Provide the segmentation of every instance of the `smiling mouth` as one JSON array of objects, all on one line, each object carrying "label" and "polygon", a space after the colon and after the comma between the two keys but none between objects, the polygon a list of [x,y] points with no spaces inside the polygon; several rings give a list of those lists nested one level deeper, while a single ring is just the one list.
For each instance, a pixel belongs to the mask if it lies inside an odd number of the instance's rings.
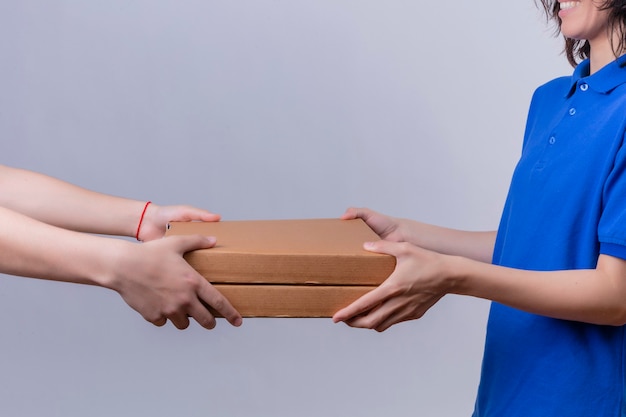
[{"label": "smiling mouth", "polygon": [[577,6],[580,2],[578,1],[569,1],[565,2],[560,2],[560,10],[566,10],[571,9]]}]

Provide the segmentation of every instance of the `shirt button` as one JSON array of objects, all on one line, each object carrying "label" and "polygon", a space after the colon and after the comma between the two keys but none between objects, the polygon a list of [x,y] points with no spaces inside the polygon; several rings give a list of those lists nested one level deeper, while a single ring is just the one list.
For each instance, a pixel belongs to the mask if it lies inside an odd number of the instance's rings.
[{"label": "shirt button", "polygon": [[575,108],[571,108],[569,109],[569,113],[571,116],[575,115],[576,111],[576,109]]},{"label": "shirt button", "polygon": [[588,84],[584,83],[583,82],[580,86],[581,91],[587,91],[588,89]]},{"label": "shirt button", "polygon": [[557,139],[553,136],[549,138],[549,142],[551,145],[555,144],[556,140]]}]

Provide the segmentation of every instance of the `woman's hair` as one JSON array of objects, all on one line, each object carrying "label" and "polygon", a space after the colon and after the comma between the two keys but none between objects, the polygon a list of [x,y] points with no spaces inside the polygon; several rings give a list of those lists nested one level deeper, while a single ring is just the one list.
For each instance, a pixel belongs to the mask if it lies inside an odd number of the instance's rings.
[{"label": "woman's hair", "polygon": [[[610,31],[618,34],[616,45],[614,39],[610,39],[614,53],[617,57],[626,50],[626,0],[596,0],[600,8],[609,11],[608,26]],[[564,51],[570,64],[575,67],[581,61],[589,57],[590,47],[588,41],[565,38],[565,44]],[[553,20],[557,25],[557,34],[560,30],[561,20],[558,15],[560,8],[558,1],[554,0],[534,0],[540,2],[546,14],[547,20]]]}]

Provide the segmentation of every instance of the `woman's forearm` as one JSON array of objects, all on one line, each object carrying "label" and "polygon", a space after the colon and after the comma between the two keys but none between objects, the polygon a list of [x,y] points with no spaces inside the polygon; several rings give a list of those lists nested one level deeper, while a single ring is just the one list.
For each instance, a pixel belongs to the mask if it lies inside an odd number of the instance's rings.
[{"label": "woman's forearm", "polygon": [[496,231],[468,231],[452,229],[405,219],[397,219],[402,229],[405,240],[418,246],[440,253],[450,255],[461,256],[482,262],[491,263],[496,235]]},{"label": "woman's forearm", "polygon": [[600,255],[596,269],[542,272],[507,268],[458,256],[444,255],[404,242],[380,241],[367,243],[366,250],[396,256],[397,262],[395,270],[381,285],[338,312],[333,317],[334,322],[343,321],[351,326],[375,329],[380,332],[399,322],[420,318],[446,294],[468,295],[493,301],[531,313],[561,319],[603,325],[622,325],[626,323],[626,261],[606,255]]},{"label": "woman's forearm", "polygon": [[495,231],[482,232],[462,231],[433,225],[403,218],[388,216],[367,208],[349,207],[340,218],[345,219],[362,219],[381,239],[393,242],[408,242],[419,247],[443,254],[461,256],[484,262],[491,262],[496,236]]},{"label": "woman's forearm", "polygon": [[555,271],[545,272],[521,270],[492,265],[456,257],[450,264],[453,280],[452,293],[473,296],[495,301],[531,313],[562,319],[605,325],[621,325],[626,324],[626,261],[601,254],[597,269]]}]

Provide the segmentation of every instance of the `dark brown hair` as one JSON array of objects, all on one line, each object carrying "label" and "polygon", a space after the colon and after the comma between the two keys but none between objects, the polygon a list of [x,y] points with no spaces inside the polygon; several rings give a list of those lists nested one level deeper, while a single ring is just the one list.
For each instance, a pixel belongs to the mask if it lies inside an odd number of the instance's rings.
[{"label": "dark brown hair", "polygon": [[[626,34],[625,30],[626,24],[626,0],[597,0],[600,9],[609,11],[608,26],[610,31],[618,34],[617,44],[614,44],[614,40],[610,39],[612,44],[612,48],[616,58],[626,50]],[[581,61],[589,57],[590,47],[588,41],[565,38],[565,44],[564,51],[569,63],[574,67]],[[558,1],[554,0],[535,0],[535,3],[540,2],[546,14],[546,18],[555,22],[557,26],[557,34],[560,30],[561,20],[558,15],[560,8]]]}]

